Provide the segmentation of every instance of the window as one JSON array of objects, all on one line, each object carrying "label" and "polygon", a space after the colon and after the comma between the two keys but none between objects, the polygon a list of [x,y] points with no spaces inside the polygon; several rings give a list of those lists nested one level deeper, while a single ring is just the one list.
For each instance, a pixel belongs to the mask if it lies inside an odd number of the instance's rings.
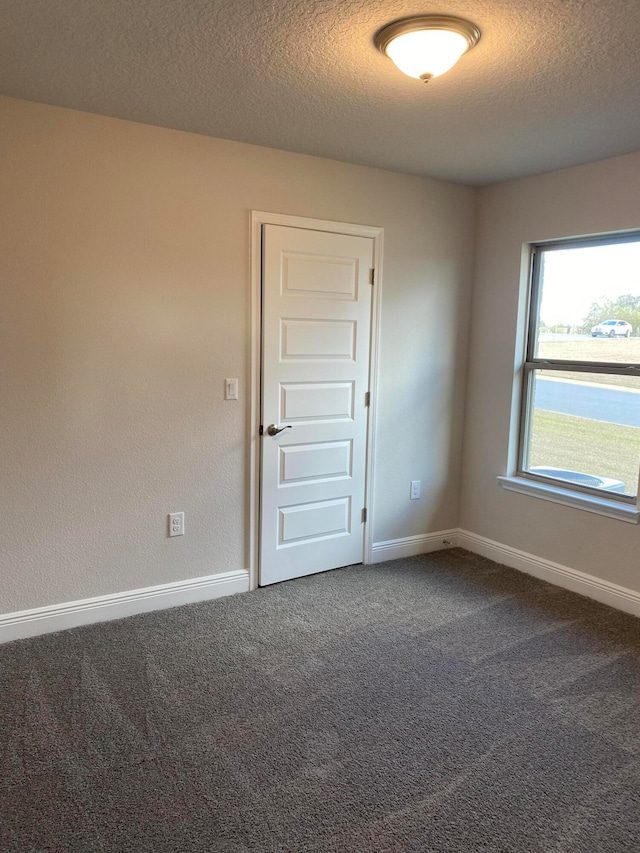
[{"label": "window", "polygon": [[[596,512],[596,504],[620,507],[619,518],[627,511],[627,520],[638,521],[638,486],[640,463],[640,233],[603,238],[565,241],[532,246],[532,272],[527,340],[523,373],[517,479],[558,498],[559,489],[585,499],[582,504]],[[580,500],[559,501],[580,506]]]}]

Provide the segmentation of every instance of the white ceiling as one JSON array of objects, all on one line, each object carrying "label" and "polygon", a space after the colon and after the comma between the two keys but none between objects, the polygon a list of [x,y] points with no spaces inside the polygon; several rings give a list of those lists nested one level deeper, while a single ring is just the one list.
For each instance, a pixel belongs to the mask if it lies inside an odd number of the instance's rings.
[{"label": "white ceiling", "polygon": [[[595,160],[640,149],[640,0],[452,0],[434,5],[387,0],[0,0],[0,94],[267,146],[477,185]],[[418,13],[454,14],[471,19],[482,31],[481,41],[452,71],[426,85],[402,75],[373,45],[373,35],[383,25],[399,17]]]}]

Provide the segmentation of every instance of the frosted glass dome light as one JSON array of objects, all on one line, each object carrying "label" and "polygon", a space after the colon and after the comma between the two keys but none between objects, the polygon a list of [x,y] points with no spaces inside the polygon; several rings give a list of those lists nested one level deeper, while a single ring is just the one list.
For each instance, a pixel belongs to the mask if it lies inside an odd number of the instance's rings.
[{"label": "frosted glass dome light", "polygon": [[473,24],[463,19],[446,16],[419,16],[396,21],[386,26],[376,34],[375,41],[378,48],[390,58],[403,73],[426,82],[446,72],[460,59],[462,55],[476,44],[480,37],[480,30]]}]

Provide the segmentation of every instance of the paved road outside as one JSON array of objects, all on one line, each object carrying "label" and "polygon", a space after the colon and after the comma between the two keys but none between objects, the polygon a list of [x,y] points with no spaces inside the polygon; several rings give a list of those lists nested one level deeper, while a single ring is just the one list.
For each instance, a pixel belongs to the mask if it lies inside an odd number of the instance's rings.
[{"label": "paved road outside", "polygon": [[640,427],[640,392],[629,389],[592,385],[564,380],[560,381],[545,377],[537,377],[535,404],[537,408],[548,411],[588,418],[606,422],[636,427]]}]

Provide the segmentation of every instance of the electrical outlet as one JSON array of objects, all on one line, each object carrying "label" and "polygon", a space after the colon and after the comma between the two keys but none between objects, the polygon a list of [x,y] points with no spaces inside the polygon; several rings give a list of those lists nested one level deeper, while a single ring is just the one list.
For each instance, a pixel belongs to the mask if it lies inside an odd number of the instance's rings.
[{"label": "electrical outlet", "polygon": [[410,496],[410,500],[416,500],[420,498],[420,488],[421,484],[420,481],[411,481]]},{"label": "electrical outlet", "polygon": [[225,379],[225,400],[238,400],[238,379]]},{"label": "electrical outlet", "polygon": [[180,512],[176,513],[170,513],[168,517],[169,519],[169,537],[172,537],[184,535],[184,512]]}]

